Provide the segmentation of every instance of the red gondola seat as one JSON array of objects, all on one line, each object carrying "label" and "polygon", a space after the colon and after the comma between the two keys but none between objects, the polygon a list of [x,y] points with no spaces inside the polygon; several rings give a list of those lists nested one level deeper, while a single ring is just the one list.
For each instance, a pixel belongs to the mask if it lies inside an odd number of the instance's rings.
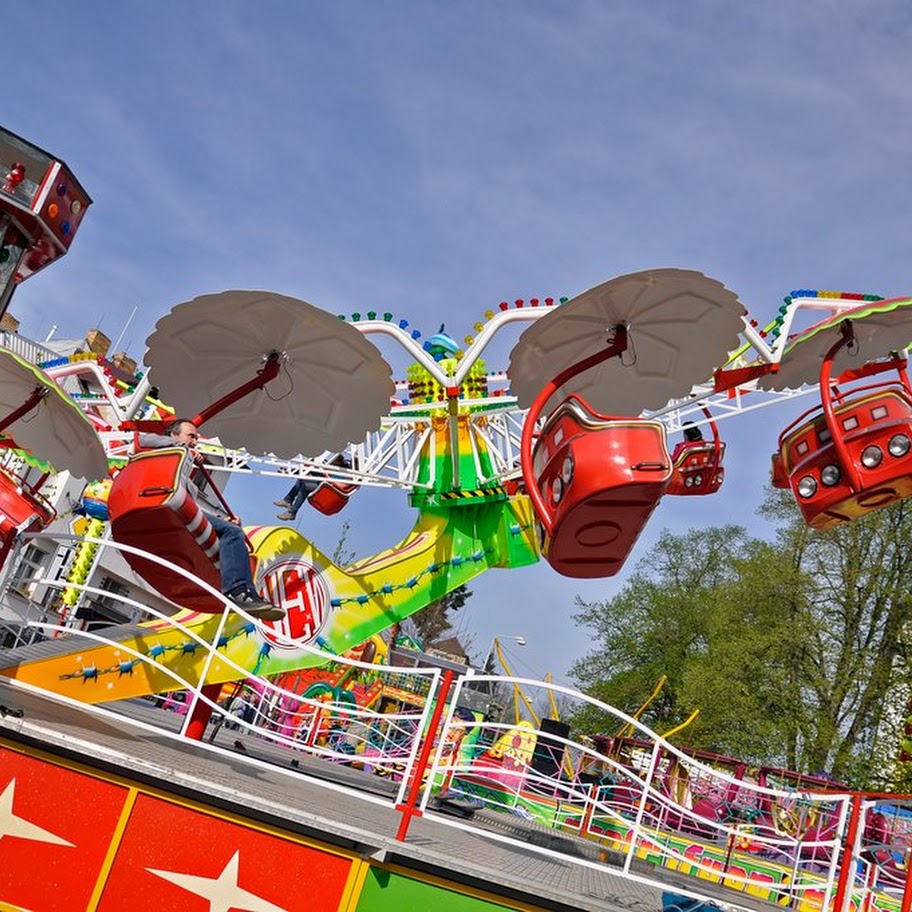
[{"label": "red gondola seat", "polygon": [[322,482],[310,496],[307,501],[320,512],[326,515],[332,515],[338,512],[346,506],[352,493],[357,489],[358,485],[336,481],[327,480]]},{"label": "red gondola seat", "polygon": [[533,472],[546,509],[550,512],[552,531],[544,537],[543,552],[547,560],[562,575],[577,578],[609,577],[619,572],[648,519],[667,488],[671,473],[671,460],[667,449],[665,429],[660,422],[646,419],[609,417],[595,413],[581,397],[573,395],[560,404],[545,423],[533,452]]},{"label": "red gondola seat", "polygon": [[708,440],[685,440],[676,445],[672,455],[672,475],[666,493],[670,495],[682,496],[705,495],[717,492],[720,488],[724,479],[724,468],[722,464],[725,448],[725,443]]},{"label": "red gondola seat", "polygon": [[[219,542],[215,531],[188,489],[185,462],[192,458],[185,447],[150,450],[136,454],[116,476],[108,500],[113,540],[155,554],[219,590],[221,581],[218,566]],[[123,556],[131,567],[164,596],[182,607],[204,612],[220,612],[224,606],[218,599],[202,590],[194,581],[144,557],[124,552]]]},{"label": "red gondola seat", "polygon": [[[912,495],[912,397],[901,384],[892,383],[859,388],[833,404],[833,415],[850,465],[843,465],[821,407],[807,411],[784,430],[779,439],[780,478],[784,472],[805,522],[814,529],[825,530],[889,505]],[[774,482],[777,467],[774,456]]]},{"label": "red gondola seat", "polygon": [[[308,501],[312,506],[325,515],[333,515],[343,509],[347,504],[353,492],[358,488],[357,484],[346,482],[337,475],[328,474],[320,483],[313,493],[309,496]],[[351,459],[344,453],[338,453],[329,461],[328,466],[335,466],[347,469],[351,469]]]},{"label": "red gondola seat", "polygon": [[0,469],[0,555],[5,555],[11,546],[16,535],[23,532],[38,531],[46,527],[54,518],[56,514],[53,508],[45,498],[22,483],[22,480],[4,469]]}]

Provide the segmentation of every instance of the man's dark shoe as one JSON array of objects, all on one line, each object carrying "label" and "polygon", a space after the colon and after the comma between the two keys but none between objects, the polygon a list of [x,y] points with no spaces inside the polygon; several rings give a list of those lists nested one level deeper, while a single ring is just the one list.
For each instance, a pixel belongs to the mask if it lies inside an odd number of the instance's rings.
[{"label": "man's dark shoe", "polygon": [[248,614],[261,620],[274,621],[283,619],[286,615],[285,609],[275,605],[259,596],[254,590],[243,589],[225,595],[228,599]]}]

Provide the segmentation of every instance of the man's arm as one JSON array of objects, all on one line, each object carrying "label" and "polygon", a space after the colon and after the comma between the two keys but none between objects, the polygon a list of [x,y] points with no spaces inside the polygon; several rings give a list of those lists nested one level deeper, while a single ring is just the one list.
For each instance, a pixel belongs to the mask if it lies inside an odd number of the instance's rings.
[{"label": "man's arm", "polygon": [[199,464],[204,461],[203,455],[197,450],[191,447],[186,443],[175,438],[169,435],[165,435],[142,432],[137,435],[137,444],[139,449],[153,449],[177,447],[183,447],[189,450],[194,463]]},{"label": "man's arm", "polygon": [[153,449],[183,446],[185,445],[171,436],[167,435],[143,432],[138,434],[137,443],[140,448],[147,449]]}]

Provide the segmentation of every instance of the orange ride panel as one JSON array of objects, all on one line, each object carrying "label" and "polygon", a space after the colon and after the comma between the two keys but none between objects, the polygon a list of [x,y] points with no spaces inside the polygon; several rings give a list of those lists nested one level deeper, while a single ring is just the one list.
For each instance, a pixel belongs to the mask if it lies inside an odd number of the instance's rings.
[{"label": "orange ride panel", "polygon": [[[806,523],[815,530],[825,530],[889,505],[912,495],[912,400],[901,385],[889,385],[859,390],[834,408],[834,414],[851,466],[842,466],[821,409],[809,410],[784,430],[780,437],[779,462]],[[849,475],[853,466],[861,483],[854,486]]]},{"label": "orange ride panel", "polygon": [[[218,539],[212,526],[188,490],[184,463],[191,458],[186,449],[181,447],[147,451],[135,455],[114,480],[108,501],[113,540],[153,553],[187,571],[216,589],[220,588],[218,565]],[[214,597],[206,593],[192,580],[142,557],[124,552],[124,557],[133,569],[163,595],[183,607],[204,612],[220,613],[224,606]]]},{"label": "orange ride panel", "polygon": [[672,456],[672,474],[666,493],[670,495],[687,496],[712,494],[719,490],[724,479],[724,470],[722,463],[724,456],[725,444],[720,442],[717,456],[715,441],[684,441],[677,445]]},{"label": "orange ride panel", "polygon": [[545,504],[552,514],[553,531],[543,542],[543,553],[553,568],[566,577],[595,578],[615,575],[622,567],[637,538],[667,488],[671,473],[671,460],[667,449],[664,425],[656,421],[632,418],[610,418],[593,413],[579,397],[571,397],[559,406],[545,424],[533,453],[533,469]]}]

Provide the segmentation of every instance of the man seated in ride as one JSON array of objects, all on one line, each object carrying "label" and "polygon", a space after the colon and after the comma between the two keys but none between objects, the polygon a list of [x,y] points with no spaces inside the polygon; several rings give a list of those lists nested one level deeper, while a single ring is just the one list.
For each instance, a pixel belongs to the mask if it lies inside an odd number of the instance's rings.
[{"label": "man seated in ride", "polygon": [[704,437],[700,428],[696,426],[691,422],[685,422],[683,426],[683,432],[684,440],[677,443],[672,454],[672,461],[676,462],[679,455],[686,450],[693,448],[693,445],[704,441]]},{"label": "man seated in ride", "polygon": [[[262,598],[253,584],[246,538],[241,528],[239,519],[228,520],[216,514],[203,510],[206,517],[211,524],[219,540],[219,564],[222,592],[229,600],[249,614],[264,620],[279,620],[285,616],[285,610]],[[144,449],[157,449],[182,446],[188,450],[194,464],[203,464],[204,456],[196,449],[199,437],[196,426],[189,419],[176,419],[166,427],[164,435],[144,433],[138,434],[138,446]],[[196,492],[193,484],[187,476],[184,480],[192,494]]]}]

